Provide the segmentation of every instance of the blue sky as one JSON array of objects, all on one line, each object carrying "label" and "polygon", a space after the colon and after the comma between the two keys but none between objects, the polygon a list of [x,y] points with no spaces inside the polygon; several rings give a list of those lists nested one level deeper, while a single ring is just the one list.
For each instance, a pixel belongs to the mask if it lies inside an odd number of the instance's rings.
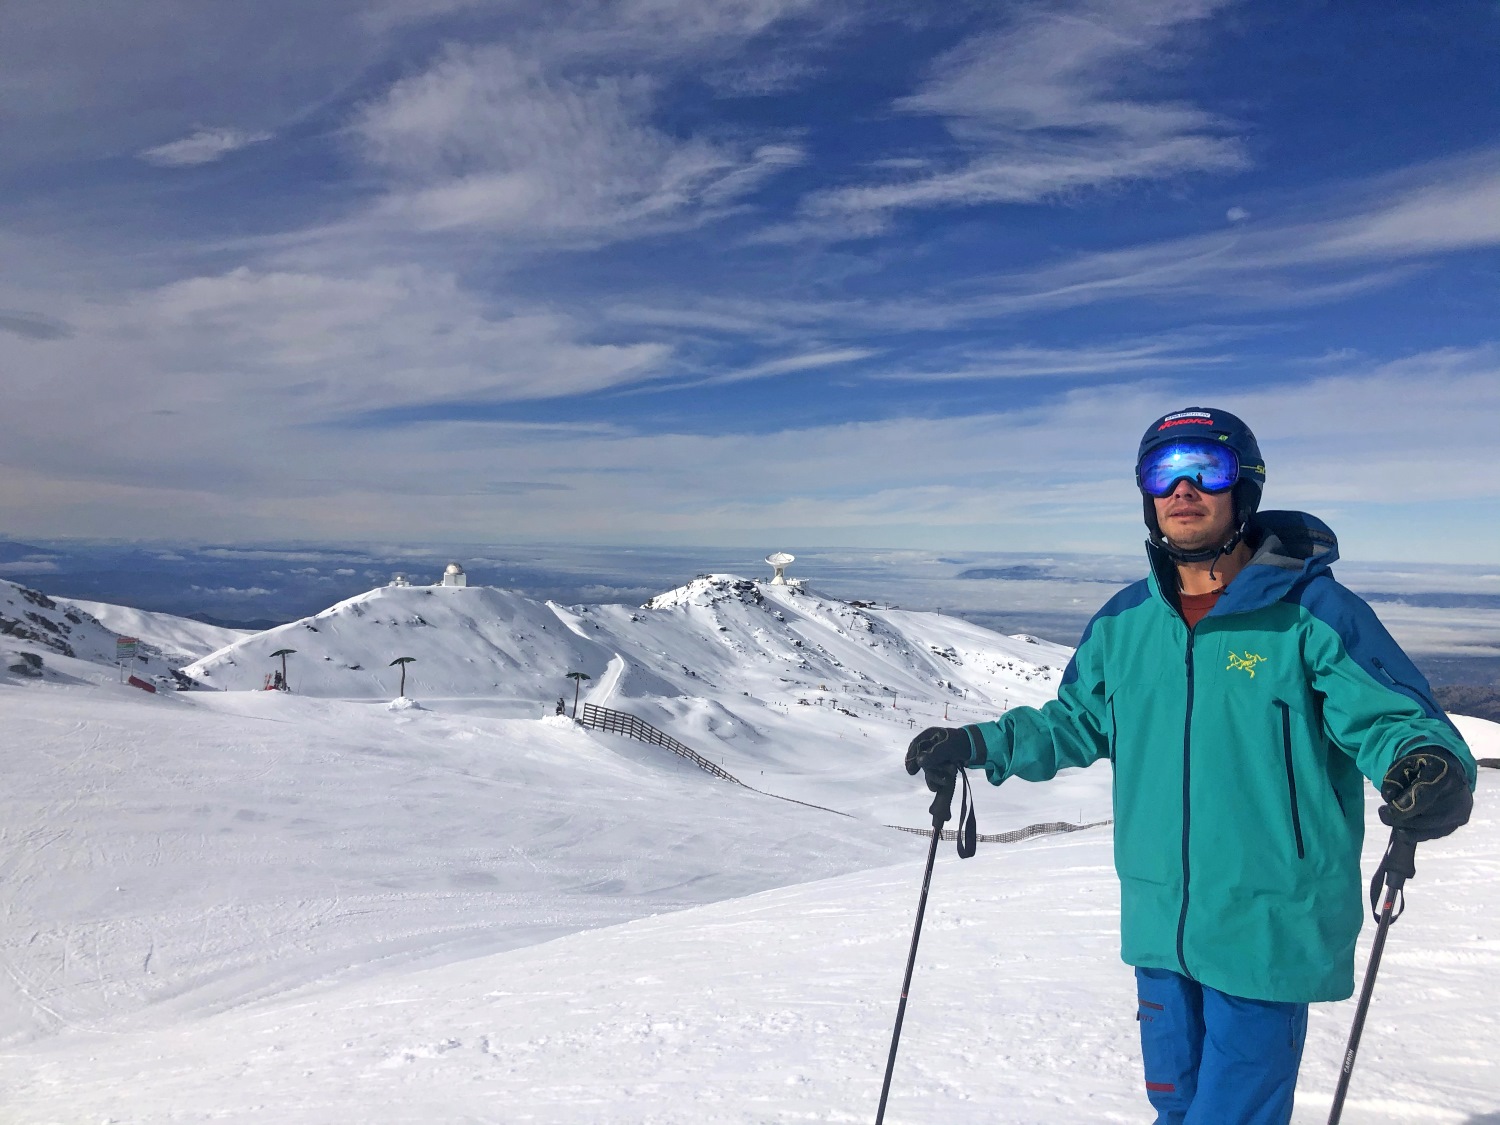
[{"label": "blue sky", "polygon": [[232,541],[562,542],[1131,552],[1142,535],[1129,461],[1145,423],[1167,410],[1200,402],[1235,409],[1257,430],[1268,459],[1267,507],[1300,507],[1326,518],[1355,558],[1476,563],[1500,555],[1500,64],[1500,5],[1171,0],[1012,4],[642,0],[334,0],[229,6],[184,0],[12,0],[0,52],[6,142],[0,165],[0,354],[9,422],[0,460],[0,533]]}]

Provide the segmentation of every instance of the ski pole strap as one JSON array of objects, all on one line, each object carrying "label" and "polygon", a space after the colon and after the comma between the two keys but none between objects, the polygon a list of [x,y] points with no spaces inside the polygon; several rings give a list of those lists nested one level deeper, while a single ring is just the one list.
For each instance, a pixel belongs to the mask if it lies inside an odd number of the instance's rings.
[{"label": "ski pole strap", "polygon": [[966,770],[960,768],[959,774],[962,779],[963,789],[961,800],[960,827],[957,836],[957,852],[960,858],[969,858],[975,855],[977,848],[977,828],[973,800]]},{"label": "ski pole strap", "polygon": [[[1401,829],[1393,829],[1387,848],[1370,884],[1370,900],[1373,916],[1379,923],[1385,904],[1394,909],[1390,919],[1393,923],[1404,911],[1404,882],[1415,875],[1415,849],[1417,841]],[[1382,890],[1387,890],[1384,903],[1382,903]]]}]

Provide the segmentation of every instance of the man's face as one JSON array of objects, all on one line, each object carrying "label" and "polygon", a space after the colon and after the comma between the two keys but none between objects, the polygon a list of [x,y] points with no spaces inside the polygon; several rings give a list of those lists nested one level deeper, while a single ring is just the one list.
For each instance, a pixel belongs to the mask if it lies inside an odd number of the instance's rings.
[{"label": "man's face", "polygon": [[1158,523],[1167,539],[1176,547],[1189,551],[1217,546],[1228,540],[1233,530],[1234,508],[1232,491],[1215,494],[1204,493],[1184,479],[1178,481],[1169,496],[1153,499]]}]

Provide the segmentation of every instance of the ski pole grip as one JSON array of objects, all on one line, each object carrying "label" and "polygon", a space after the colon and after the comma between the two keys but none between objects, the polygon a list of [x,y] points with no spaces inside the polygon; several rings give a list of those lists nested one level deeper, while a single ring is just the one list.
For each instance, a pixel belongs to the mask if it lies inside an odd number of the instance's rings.
[{"label": "ski pole grip", "polygon": [[1379,923],[1387,908],[1393,911],[1390,916],[1392,922],[1404,909],[1404,882],[1415,875],[1415,851],[1418,840],[1406,830],[1394,827],[1385,853],[1371,880],[1370,887],[1370,901],[1373,918]]},{"label": "ski pole grip", "polygon": [[1407,879],[1415,877],[1415,852],[1418,841],[1406,830],[1396,827],[1392,832],[1384,866],[1387,885],[1394,891],[1400,890]]},{"label": "ski pole grip", "polygon": [[932,819],[932,824],[935,829],[939,829],[951,819],[951,805],[957,780],[956,772],[947,777],[940,788],[936,792],[929,809]]}]

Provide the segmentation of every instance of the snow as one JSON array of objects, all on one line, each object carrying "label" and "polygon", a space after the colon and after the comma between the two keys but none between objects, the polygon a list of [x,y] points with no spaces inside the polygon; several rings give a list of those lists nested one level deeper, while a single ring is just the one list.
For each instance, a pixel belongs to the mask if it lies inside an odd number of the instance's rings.
[{"label": "snow", "polygon": [[[964,720],[1050,696],[1068,652],[933,615],[878,609],[723,575],[703,577],[642,607],[556,607],[485,587],[381,589],[269,634],[237,639],[199,663],[213,685],[258,689],[275,648],[289,647],[293,693],[239,690],[148,695],[120,684],[112,666],[48,649],[41,680],[0,676],[0,801],[0,1102],[5,1122],[773,1122],[873,1120],[928,841],[884,826],[925,824],[926,792],[899,768],[912,725]],[[940,849],[887,1119],[891,1122],[1144,1122],[1130,970],[1117,960],[1117,893],[1107,827],[1013,845],[983,845],[972,861]],[[1494,1123],[1500,1084],[1485,1056],[1497,1030],[1500,904],[1495,771],[1483,770],[1471,826],[1420,849],[1406,916],[1392,929],[1345,1121]],[[976,786],[981,831],[1109,815],[1109,774],[1102,766],[1039,785]],[[852,813],[842,817],[745,791],[655,747],[584,729],[551,711],[574,668],[591,674],[583,697],[640,715],[758,788]],[[1324,1120],[1354,1005],[1314,1006],[1296,1122]],[[1457,717],[1477,756],[1500,757],[1500,725]],[[1367,871],[1385,838],[1370,801]],[[394,656],[409,655],[407,695],[395,700]]]},{"label": "snow", "polygon": [[[117,634],[77,605],[53,598],[0,578],[0,682],[19,674],[31,679],[27,673],[18,673],[15,666],[25,652],[38,662],[34,670],[42,679],[53,676],[58,665],[77,658],[90,667],[115,664]],[[167,685],[172,682],[169,674],[173,661],[146,637],[136,637],[141,643],[125,669],[116,669],[117,680],[126,672]],[[135,617],[136,611],[123,611],[122,616],[137,623],[145,623],[144,617]],[[195,623],[183,622],[182,631]]]},{"label": "snow", "polygon": [[[890,773],[888,753],[924,726],[986,719],[1016,703],[1040,703],[1053,695],[1070,650],[1032,638],[1007,638],[950,616],[855,606],[800,587],[752,581],[733,575],[705,575],[636,609],[623,606],[564,607],[494,587],[380,587],[312,616],[238,641],[187,666],[184,672],[207,685],[234,690],[259,689],[281,662],[270,654],[289,647],[288,678],[297,695],[388,702],[398,692],[400,673],[389,661],[406,655],[406,695],[428,707],[520,719],[551,715],[560,696],[571,714],[575,697],[569,671],[586,674],[579,700],[628,712],[669,733],[748,784],[786,796],[888,823],[912,823],[906,778]],[[1021,827],[1035,820],[1093,821],[1109,815],[1109,778],[1080,775],[1023,798],[1000,795],[990,831]]]},{"label": "snow", "polygon": [[179,666],[195,660],[252,635],[254,631],[226,628],[168,614],[141,610],[94,601],[72,598],[56,598],[60,606],[71,607],[92,617],[111,632],[121,636],[134,637],[164,654],[171,662]]}]

